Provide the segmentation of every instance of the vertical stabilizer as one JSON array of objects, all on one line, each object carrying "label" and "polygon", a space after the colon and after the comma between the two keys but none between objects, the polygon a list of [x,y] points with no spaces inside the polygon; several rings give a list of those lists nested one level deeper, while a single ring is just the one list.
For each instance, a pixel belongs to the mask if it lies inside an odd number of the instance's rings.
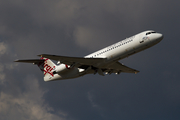
[{"label": "vertical stabilizer", "polygon": [[44,57],[40,58],[41,59],[45,60],[42,62],[40,62],[37,64],[41,71],[43,71],[44,75],[44,80],[49,80],[53,78],[54,76],[53,71],[55,70],[56,66],[50,59],[46,58],[42,58]]}]

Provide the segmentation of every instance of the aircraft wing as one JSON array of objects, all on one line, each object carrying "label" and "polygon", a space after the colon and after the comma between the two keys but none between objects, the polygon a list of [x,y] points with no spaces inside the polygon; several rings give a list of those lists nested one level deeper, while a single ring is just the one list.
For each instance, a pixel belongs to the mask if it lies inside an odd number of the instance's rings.
[{"label": "aircraft wing", "polygon": [[64,64],[70,65],[74,64],[78,64],[78,66],[85,65],[89,65],[87,66],[94,65],[97,63],[100,63],[104,61],[106,59],[104,58],[88,58],[74,57],[60,56],[56,55],[42,54],[37,56],[48,58],[54,60],[59,61]]},{"label": "aircraft wing", "polygon": [[109,64],[106,66],[101,68],[104,69],[105,72],[111,71],[115,73],[119,71],[121,72],[130,73],[138,73],[139,71],[128,67],[124,65],[119,62],[116,62]]},{"label": "aircraft wing", "polygon": [[[75,66],[81,68],[86,69],[90,66],[94,66],[98,63],[100,63],[107,59],[105,58],[88,58],[74,57],[60,56],[56,55],[42,54],[37,56],[48,58],[54,60],[59,61],[64,64],[70,65],[75,64]],[[115,62],[108,64],[102,67],[96,69],[102,69],[103,72],[108,72],[110,71],[114,73],[119,72],[133,73],[137,73],[140,72],[136,70],[128,67],[118,62]]]}]

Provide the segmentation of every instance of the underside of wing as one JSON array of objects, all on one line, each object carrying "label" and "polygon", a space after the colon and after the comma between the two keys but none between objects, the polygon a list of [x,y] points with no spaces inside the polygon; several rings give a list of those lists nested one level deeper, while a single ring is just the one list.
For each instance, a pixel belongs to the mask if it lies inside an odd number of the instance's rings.
[{"label": "underside of wing", "polygon": [[102,68],[104,72],[117,73],[123,72],[128,73],[138,73],[139,71],[128,67],[118,62],[114,62],[114,63],[109,64],[103,67]]},{"label": "underside of wing", "polygon": [[88,58],[74,57],[60,56],[56,55],[42,54],[37,56],[48,58],[56,61],[60,61],[60,63],[67,64],[67,65],[78,64],[78,66],[82,66],[83,65],[88,66],[93,65],[97,63],[103,62],[104,60],[104,58]]}]

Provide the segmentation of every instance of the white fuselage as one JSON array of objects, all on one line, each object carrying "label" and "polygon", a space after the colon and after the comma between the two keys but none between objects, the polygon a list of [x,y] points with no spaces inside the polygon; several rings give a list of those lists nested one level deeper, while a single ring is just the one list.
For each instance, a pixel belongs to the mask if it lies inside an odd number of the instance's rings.
[{"label": "white fuselage", "polygon": [[[163,35],[159,33],[157,33],[153,31],[146,31],[125,39],[112,45],[102,49],[89,55],[85,56],[85,58],[105,58],[107,59],[103,61],[105,62],[98,63],[92,66],[98,68],[103,66],[107,66],[107,65],[120,60],[131,55],[146,49],[158,43],[163,39]],[[56,74],[53,79],[55,80],[59,79],[58,80],[64,79],[75,78],[86,74],[95,73],[94,70],[88,70],[88,72],[85,72],[86,70],[74,67],[70,69],[66,69],[68,68],[67,65],[62,64],[58,66],[66,70],[61,74]]]}]

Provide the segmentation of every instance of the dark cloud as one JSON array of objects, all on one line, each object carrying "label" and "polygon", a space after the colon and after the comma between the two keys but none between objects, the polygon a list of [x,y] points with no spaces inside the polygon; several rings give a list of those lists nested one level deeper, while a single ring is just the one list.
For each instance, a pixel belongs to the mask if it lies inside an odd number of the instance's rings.
[{"label": "dark cloud", "polygon": [[[44,0],[37,1],[33,0],[29,1],[21,0],[11,1],[13,0],[0,1],[0,58],[0,115],[4,120],[15,119],[28,119],[39,120],[43,119],[54,120],[58,119],[91,120],[108,120],[110,119],[117,120],[121,119],[126,120],[142,120],[146,119],[151,120],[162,120],[180,119],[179,114],[180,110],[179,65],[179,32],[179,23],[180,19],[178,16],[180,10],[179,5],[180,1],[173,1],[163,0],[157,1],[153,0],[149,1],[137,0],[132,1],[128,0],[93,0],[89,1],[79,0],[63,0],[59,1],[55,0],[48,1]],[[46,53],[70,56],[83,56],[138,33],[150,29],[164,34],[164,39],[157,45],[149,49],[125,59],[121,61],[126,65],[142,71],[136,75],[132,74],[108,75],[104,77],[97,75],[89,75],[79,78],[69,80],[50,82],[44,82],[42,74],[37,67],[30,64],[22,64],[12,63],[16,59],[38,58],[36,54]]]},{"label": "dark cloud", "polygon": [[[60,112],[59,111],[59,115],[52,114],[51,111],[54,111],[48,104],[44,103],[43,94],[44,96],[45,91],[40,87],[36,78],[30,77],[28,75],[28,77],[23,80],[25,80],[24,84],[21,84],[26,86],[26,89],[22,92],[18,94],[15,95],[6,93],[5,91],[2,91],[0,95],[0,101],[1,110],[0,108],[2,120],[3,119],[14,119],[27,120],[31,120],[38,119],[36,120],[45,119],[54,119],[54,120],[58,119],[63,120],[63,117],[67,115],[66,113]],[[59,116],[61,115],[62,117]]]}]

